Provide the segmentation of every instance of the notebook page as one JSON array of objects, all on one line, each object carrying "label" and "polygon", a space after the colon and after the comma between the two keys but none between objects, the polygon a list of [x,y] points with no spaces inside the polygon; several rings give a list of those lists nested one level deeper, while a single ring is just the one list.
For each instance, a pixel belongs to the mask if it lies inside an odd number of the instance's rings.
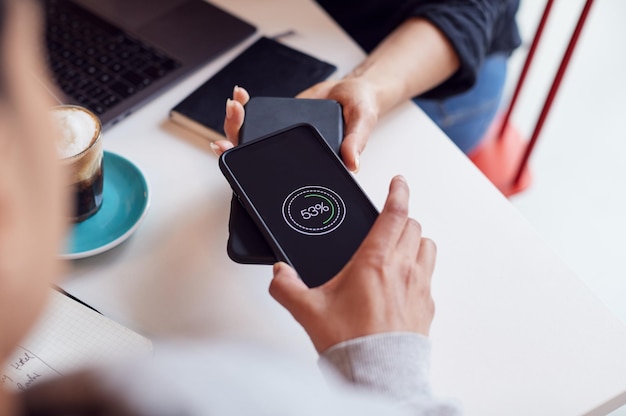
[{"label": "notebook page", "polygon": [[5,367],[0,370],[0,385],[11,390],[22,390],[41,380],[73,371],[86,366],[101,365],[135,356],[144,356],[152,354],[152,344],[150,340],[52,289],[48,306],[31,332],[19,345]]}]

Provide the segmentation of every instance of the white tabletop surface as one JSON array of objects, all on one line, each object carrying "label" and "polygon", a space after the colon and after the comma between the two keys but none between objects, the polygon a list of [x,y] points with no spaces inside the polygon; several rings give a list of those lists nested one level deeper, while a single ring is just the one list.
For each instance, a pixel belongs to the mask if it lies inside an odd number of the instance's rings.
[{"label": "white tabletop surface", "polygon": [[[377,206],[382,207],[390,179],[397,174],[405,175],[411,188],[411,214],[422,223],[424,233],[436,241],[440,253],[432,287],[437,309],[431,335],[433,346],[432,377],[435,394],[459,399],[468,415],[600,415],[626,402],[626,329],[536,235],[529,225],[419,109],[408,102],[382,119],[372,135],[361,160],[362,169],[355,177]],[[266,292],[272,274],[270,267],[237,265],[226,256],[226,244],[230,191],[206,140],[167,121],[168,110],[255,40],[251,39],[204,67],[105,133],[105,148],[132,160],[143,172],[150,186],[151,206],[148,216],[132,238],[107,253],[73,262],[61,286],[114,319],[142,333],[152,337],[221,335],[256,339],[275,345],[315,363],[316,356],[304,331]],[[337,78],[347,72],[364,56],[358,47],[310,0],[218,0],[218,4],[259,26],[258,34],[273,35],[291,29],[297,32],[284,42],[338,66]]]}]

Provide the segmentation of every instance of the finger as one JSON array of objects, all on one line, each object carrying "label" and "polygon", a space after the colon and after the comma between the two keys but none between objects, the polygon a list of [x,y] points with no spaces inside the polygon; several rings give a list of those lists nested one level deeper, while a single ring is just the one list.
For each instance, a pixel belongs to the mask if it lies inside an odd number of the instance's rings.
[{"label": "finger", "polygon": [[310,290],[298,276],[294,269],[285,263],[279,262],[274,265],[274,276],[269,288],[270,295],[292,314],[296,320],[300,322],[300,319],[306,311],[307,307],[307,301]]},{"label": "finger", "polygon": [[433,240],[426,238],[422,238],[421,241],[420,246],[417,257],[417,261],[423,268],[428,277],[429,281],[430,281],[435,268],[437,252],[437,247]]},{"label": "finger", "polygon": [[227,138],[235,145],[237,145],[239,141],[239,133],[245,117],[245,111],[243,105],[238,101],[229,98],[226,103],[226,115],[224,123],[224,130]]},{"label": "finger", "polygon": [[358,108],[352,107],[350,109],[344,108],[345,129],[344,138],[341,149],[342,157],[344,163],[348,169],[354,172],[358,172],[360,165],[360,155],[366,147],[367,140],[376,123],[376,119],[372,115],[365,112]]},{"label": "finger", "polygon": [[415,220],[411,218],[408,218],[401,236],[398,241],[396,248],[399,253],[404,254],[412,260],[418,255],[421,241],[421,225]]},{"label": "finger", "polygon": [[210,146],[212,150],[218,157],[227,150],[234,147],[234,145],[228,140],[218,140],[213,142],[212,143],[211,141]]},{"label": "finger", "polygon": [[234,100],[245,106],[251,97],[245,88],[239,86],[235,86],[233,90],[233,100]]},{"label": "finger", "polygon": [[340,151],[342,160],[347,169],[354,173],[358,173],[360,166],[360,153],[357,149],[359,148],[358,143],[362,141],[357,135],[353,134],[345,135]]},{"label": "finger", "polygon": [[403,232],[408,219],[408,211],[409,189],[405,179],[401,176],[397,176],[392,179],[390,186],[389,193],[384,208],[376,220],[369,233],[363,243],[363,247],[380,252],[386,252],[389,250],[395,250],[398,242]]}]

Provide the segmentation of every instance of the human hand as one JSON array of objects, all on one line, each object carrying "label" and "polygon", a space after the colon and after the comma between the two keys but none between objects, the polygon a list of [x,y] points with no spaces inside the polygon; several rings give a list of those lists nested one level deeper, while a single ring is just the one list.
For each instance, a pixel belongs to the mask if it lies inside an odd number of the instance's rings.
[{"label": "human hand", "polygon": [[344,138],[341,148],[342,159],[347,168],[354,172],[358,171],[360,163],[359,158],[365,148],[369,135],[376,125],[380,111],[378,107],[374,86],[363,78],[355,77],[348,77],[341,80],[332,80],[321,82],[302,92],[297,96],[298,98],[331,99],[339,102],[342,106],[345,126],[344,131]]},{"label": "human hand", "polygon": [[[352,171],[359,171],[359,157],[366,145],[367,140],[378,119],[378,111],[374,89],[368,82],[360,78],[354,77],[336,81],[327,81],[317,84],[299,94],[296,98],[331,99],[336,100],[342,105],[345,125],[343,143],[341,149],[342,160],[348,169]],[[235,87],[233,91],[233,99],[229,99],[226,104],[226,118],[223,126],[228,140],[218,140],[211,144],[212,149],[218,156],[225,151],[238,144],[239,131],[243,123],[245,115],[244,106],[250,98],[246,90],[240,87]]]},{"label": "human hand", "polygon": [[237,145],[239,140],[239,132],[243,124],[245,113],[244,105],[249,101],[250,97],[248,93],[243,87],[235,86],[233,90],[233,98],[226,101],[226,116],[224,122],[224,129],[227,139],[225,140],[218,140],[211,143],[211,147],[218,157],[227,150]]},{"label": "human hand", "polygon": [[422,237],[420,223],[408,217],[409,188],[403,177],[397,177],[392,180],[386,204],[366,238],[346,266],[332,279],[323,285],[310,289],[299,278],[294,269],[284,263],[275,263],[274,276],[270,286],[270,293],[280,304],[284,306],[305,329],[319,353],[340,342],[362,336],[387,332],[413,332],[428,335],[434,312],[434,303],[431,296],[430,283],[435,264],[436,246],[431,240]]}]

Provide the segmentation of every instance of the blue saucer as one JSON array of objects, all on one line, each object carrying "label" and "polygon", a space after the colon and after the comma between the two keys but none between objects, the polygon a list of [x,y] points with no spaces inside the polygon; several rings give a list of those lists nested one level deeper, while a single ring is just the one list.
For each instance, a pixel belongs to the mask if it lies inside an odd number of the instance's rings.
[{"label": "blue saucer", "polygon": [[139,169],[132,163],[119,155],[105,151],[103,161],[104,180],[103,189],[103,202],[98,212],[83,222],[73,225],[67,240],[66,249],[60,256],[65,259],[76,259],[96,255],[117,246],[131,236],[144,218],[149,208],[149,196],[147,182]]}]

